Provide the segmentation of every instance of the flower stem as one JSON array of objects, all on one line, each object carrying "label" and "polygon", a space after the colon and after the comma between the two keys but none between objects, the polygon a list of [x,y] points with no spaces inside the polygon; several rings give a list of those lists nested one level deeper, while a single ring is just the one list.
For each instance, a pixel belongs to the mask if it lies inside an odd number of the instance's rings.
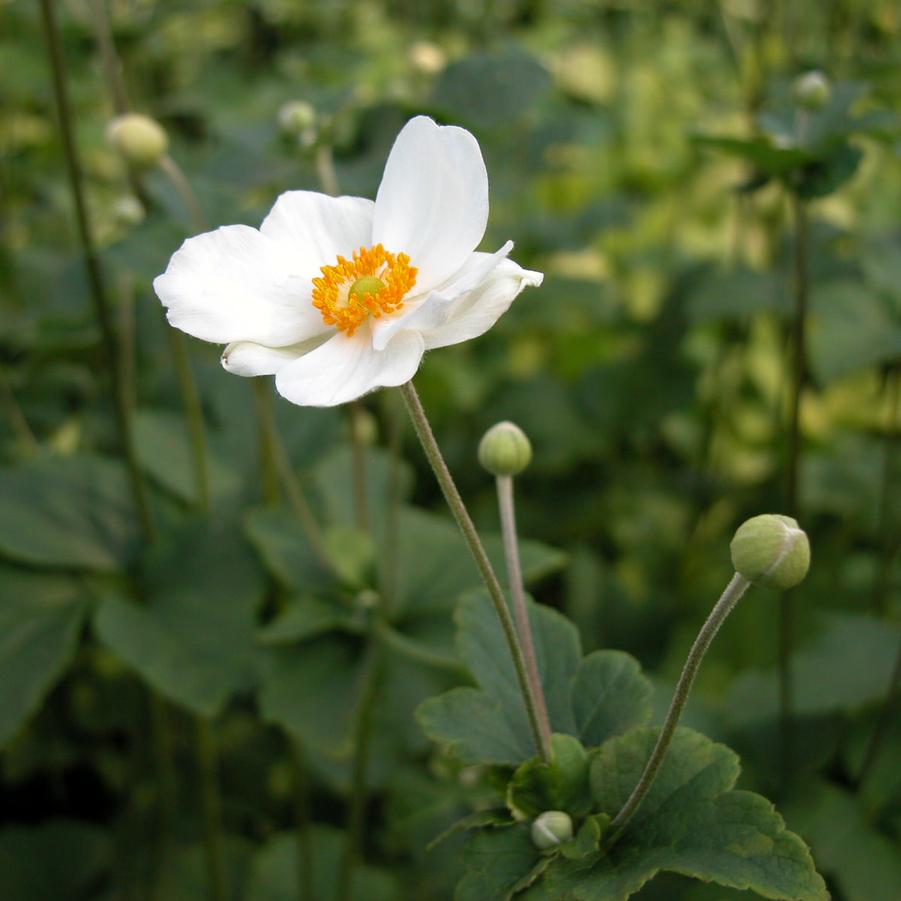
[{"label": "flower stem", "polygon": [[538,723],[540,729],[543,754],[549,758],[551,747],[551,727],[538,666],[523,584],[515,516],[513,476],[501,475],[496,478],[497,490],[502,529],[505,558],[516,623],[532,693],[535,700]]},{"label": "flower stem", "polygon": [[201,775],[202,804],[204,819],[204,845],[208,878],[209,894],[211,901],[225,901],[226,897],[225,875],[222,836],[222,817],[221,802],[218,786],[218,755],[215,736],[211,722],[199,715],[196,719],[196,745]]},{"label": "flower stem", "polygon": [[651,787],[663,763],[680,718],[684,710],[695,678],[704,657],[720,627],[750,586],[750,582],[739,574],[735,573],[701,629],[689,653],[674,692],[670,707],[653,751],[637,784],[621,810],[616,814],[604,839],[605,846],[609,848],[620,838],[631,817],[635,814]]},{"label": "flower stem", "polygon": [[876,725],[865,752],[859,773],[854,781],[855,787],[859,790],[871,771],[876,760],[885,736],[892,721],[901,683],[901,645],[899,647],[888,690],[877,720]]},{"label": "flower stem", "polygon": [[336,901],[353,901],[353,880],[361,850],[368,794],[369,743],[371,738],[373,718],[381,680],[382,662],[382,647],[373,639],[380,613],[377,609],[372,615],[368,640],[368,661],[363,693],[357,711],[353,740],[353,752],[347,831],[339,871]]},{"label": "flower stem", "polygon": [[194,227],[202,231],[208,230],[209,225],[198,199],[186,175],[179,165],[169,154],[165,154],[159,161],[160,167],[183,201]]},{"label": "flower stem", "polygon": [[[790,195],[794,232],[794,263],[795,309],[791,332],[791,377],[786,474],[785,511],[790,516],[799,519],[798,489],[801,449],[800,415],[806,372],[806,322],[809,299],[808,224],[806,205],[803,200],[794,193]],[[778,661],[780,724],[783,781],[787,779],[792,768],[793,752],[792,711],[793,707],[793,682],[791,659],[794,642],[794,612],[793,597],[790,592],[784,592],[780,599],[779,640]]]},{"label": "flower stem", "polygon": [[290,752],[296,836],[296,863],[297,871],[298,901],[314,901],[313,890],[313,859],[310,835],[311,810],[308,778],[302,745],[286,732]]},{"label": "flower stem", "polygon": [[104,279],[89,223],[74,132],[66,78],[65,62],[59,36],[54,0],[41,0],[42,21],[48,55],[52,66],[53,88],[81,250],[89,281],[95,312],[101,331],[118,433],[128,471],[135,506],[142,530],[147,540],[152,542],[155,532],[146,486],[139,462],[125,395],[118,378],[119,366],[112,311],[106,290]]},{"label": "flower stem", "polygon": [[364,532],[369,531],[369,516],[367,496],[365,447],[363,431],[363,419],[365,415],[365,409],[359,401],[354,401],[349,406],[349,424],[351,437],[353,468],[353,492],[355,519],[357,529]]},{"label": "flower stem", "polygon": [[881,552],[873,587],[873,608],[878,615],[885,615],[891,580],[892,567],[899,551],[898,533],[894,523],[894,511],[892,500],[897,464],[897,452],[901,439],[901,361],[888,371],[886,379],[886,392],[888,396],[888,417],[886,429],[878,530]]},{"label": "flower stem", "polygon": [[546,760],[550,759],[544,747],[538,713],[538,708],[528,676],[522,648],[502,589],[479,536],[443,457],[432,431],[418,394],[412,382],[408,382],[400,388],[415,430],[447,503],[476,563],[500,621],[513,661],[525,705],[537,752]]}]

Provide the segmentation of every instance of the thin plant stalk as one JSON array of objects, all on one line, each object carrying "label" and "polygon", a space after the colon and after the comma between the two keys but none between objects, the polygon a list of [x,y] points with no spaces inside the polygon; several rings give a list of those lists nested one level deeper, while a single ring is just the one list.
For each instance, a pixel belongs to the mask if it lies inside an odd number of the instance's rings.
[{"label": "thin plant stalk", "polygon": [[894,506],[892,502],[896,475],[898,446],[901,442],[901,361],[889,370],[886,379],[886,389],[888,409],[878,523],[878,533],[882,545],[873,586],[873,606],[876,613],[881,616],[885,614],[891,581],[892,568],[899,551],[899,534],[894,521],[895,517]]},{"label": "thin plant stalk", "polygon": [[308,776],[302,745],[289,735],[290,754],[296,838],[296,869],[299,901],[314,901],[313,888],[313,856],[310,838],[310,825],[312,817]]},{"label": "thin plant stalk", "polygon": [[226,887],[223,844],[222,837],[222,809],[219,789],[218,760],[218,752],[215,735],[211,722],[199,715],[196,719],[196,742],[201,773],[201,789],[204,820],[204,845],[209,891],[209,897],[214,901],[226,901]]},{"label": "thin plant stalk", "polygon": [[872,770],[881,749],[882,743],[894,718],[899,692],[901,688],[901,645],[899,647],[886,697],[880,710],[874,730],[866,749],[860,769],[855,781],[855,787],[860,790]]},{"label": "thin plant stalk", "polygon": [[0,394],[10,425],[11,431],[19,442],[29,455],[35,453],[39,450],[39,444],[17,400],[11,383],[4,367],[0,365]]},{"label": "thin plant stalk", "polygon": [[496,481],[506,566],[515,619],[532,693],[536,703],[536,710],[544,755],[549,757],[551,748],[551,727],[537,660],[524,589],[518,544],[515,511],[513,477],[508,475],[496,476]]},{"label": "thin plant stalk", "polygon": [[654,748],[638,782],[626,802],[614,818],[604,840],[605,846],[609,848],[620,838],[629,821],[639,808],[650,789],[663,763],[702,661],[713,640],[723,623],[750,586],[750,582],[740,574],[735,573],[701,629],[690,651],[675,689],[670,707]]},{"label": "thin plant stalk", "polygon": [[54,0],[41,0],[42,23],[53,76],[53,88],[81,250],[88,277],[96,317],[101,331],[119,439],[127,466],[134,503],[142,530],[148,541],[154,540],[155,532],[146,484],[139,464],[132,426],[128,413],[127,401],[118,378],[119,365],[112,310],[89,222],[82,183],[82,177],[74,133],[72,112],[67,87],[65,63],[60,40]]},{"label": "thin plant stalk", "polygon": [[536,749],[541,757],[548,761],[549,756],[544,748],[537,703],[532,690],[520,641],[502,589],[480,538],[448,468],[432,431],[418,394],[412,382],[408,382],[400,388],[416,433],[438,482],[447,503],[479,570],[500,621],[512,658],[525,705]]},{"label": "thin plant stalk", "polygon": [[352,468],[353,490],[355,520],[357,529],[364,532],[368,532],[370,527],[367,494],[366,461],[365,456],[365,443],[363,431],[365,409],[360,401],[354,401],[349,406],[349,425],[352,449]]},{"label": "thin plant stalk", "polygon": [[[796,194],[790,194],[794,233],[794,270],[795,308],[791,331],[791,376],[786,471],[785,509],[789,516],[799,519],[798,489],[801,455],[801,410],[806,371],[806,324],[809,300],[808,221],[806,205]],[[792,717],[794,688],[791,661],[794,644],[794,610],[793,597],[790,592],[783,592],[780,599],[778,654],[780,725],[783,779],[787,778],[793,764],[793,740]]]},{"label": "thin plant stalk", "polygon": [[179,165],[169,154],[165,154],[159,161],[159,165],[182,200],[194,225],[202,231],[209,230],[209,225],[198,199],[186,175]]}]

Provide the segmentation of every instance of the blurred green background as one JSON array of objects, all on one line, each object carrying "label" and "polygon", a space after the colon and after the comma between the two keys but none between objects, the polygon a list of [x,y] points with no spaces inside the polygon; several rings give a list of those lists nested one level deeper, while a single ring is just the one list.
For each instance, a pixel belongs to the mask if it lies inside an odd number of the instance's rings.
[{"label": "blurred green background", "polygon": [[[211,225],[260,222],[281,190],[319,188],[325,147],[342,193],[374,196],[393,137],[418,112],[471,129],[483,147],[493,203],[485,249],[513,238],[518,263],[547,273],[484,338],[428,355],[416,380],[442,447],[481,528],[498,530],[491,480],[474,461],[480,434],[497,419],[514,419],[533,439],[535,462],[518,482],[519,517],[537,597],[576,620],[585,646],[627,649],[653,674],[660,717],[691,640],[729,574],[728,538],[747,515],[785,510],[798,236],[790,211],[794,195],[806,208],[809,287],[797,512],[814,548],[810,577],[793,595],[794,713],[789,774],[780,763],[778,681],[779,597],[757,590],[735,613],[704,664],[688,721],[742,753],[743,785],[767,793],[811,847],[837,901],[893,901],[901,896],[901,724],[887,696],[899,647],[901,282],[901,7],[893,0],[529,2],[167,2],[112,0],[107,9],[131,107],[160,121]],[[38,3],[0,3],[0,197],[0,896],[6,901],[142,898],[205,899],[194,719],[214,722],[231,895],[253,901],[292,899],[293,765],[302,747],[320,872],[315,898],[330,898],[346,810],[353,711],[370,681],[359,624],[373,561],[348,558],[346,585],[321,587],[292,515],[265,499],[252,386],[219,368],[217,347],[189,344],[210,435],[213,513],[190,513],[194,489],[170,338],[150,283],[196,224],[163,171],[143,174],[139,191],[103,135],[115,110],[97,40],[101,3],[56,2],[90,218],[114,310],[123,384],[135,410],[135,434],[161,538],[150,552],[140,538],[120,461],[100,339],[75,229]],[[459,867],[455,842],[427,854],[424,844],[468,807],[470,778],[431,752],[411,716],[416,703],[458,677],[407,658],[382,672],[363,842],[369,864],[358,898],[450,898]],[[365,399],[373,439],[367,462],[375,517],[398,483],[422,512],[409,512],[398,568],[413,612],[395,625],[413,646],[450,657],[454,593],[475,583],[468,571],[436,588],[444,568],[464,560],[420,451],[390,392]],[[297,409],[274,396],[275,417],[298,479],[329,528],[351,527],[347,411]],[[725,901],[745,894],[661,877],[640,898]],[[821,69],[833,83],[826,108],[799,113],[791,84],[808,69]],[[312,104],[317,120],[300,135],[280,127],[279,110],[295,99]],[[294,626],[282,606],[322,595],[331,604]],[[396,439],[407,463],[393,470],[384,448]]]}]

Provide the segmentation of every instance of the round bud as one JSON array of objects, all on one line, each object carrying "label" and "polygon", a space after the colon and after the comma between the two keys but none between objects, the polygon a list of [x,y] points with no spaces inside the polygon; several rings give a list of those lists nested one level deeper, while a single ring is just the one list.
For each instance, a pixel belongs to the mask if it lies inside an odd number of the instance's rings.
[{"label": "round bud", "polygon": [[774,514],[764,514],[749,519],[739,527],[730,545],[733,564],[736,571],[754,584],[784,590],[799,584],[807,574],[810,562],[810,549],[807,535],[793,518]]},{"label": "round bud", "polygon": [[282,131],[289,135],[300,136],[306,131],[314,126],[316,119],[316,111],[310,103],[300,100],[291,100],[282,105],[278,114],[278,121]]},{"label": "round bud", "polygon": [[138,199],[131,195],[122,195],[115,200],[113,204],[113,215],[117,223],[123,226],[133,226],[141,223],[145,218],[145,213],[144,208]]},{"label": "round bud", "polygon": [[413,68],[426,75],[436,75],[446,67],[447,61],[445,52],[436,44],[425,41],[417,41],[411,45],[408,54],[408,58]]},{"label": "round bud", "polygon": [[481,465],[490,473],[497,476],[513,476],[522,472],[529,464],[532,458],[532,449],[529,439],[521,429],[512,422],[504,421],[491,427],[481,439],[478,450],[478,458]]},{"label": "round bud", "polygon": [[565,842],[571,840],[573,836],[573,825],[571,817],[565,812],[553,810],[543,812],[532,822],[531,835],[534,845],[541,850],[550,850]]},{"label": "round bud", "polygon": [[821,71],[810,71],[796,78],[793,87],[793,94],[795,101],[800,107],[812,111],[820,110],[830,101],[832,91],[829,79]]},{"label": "round bud", "polygon": [[115,118],[107,127],[107,138],[109,142],[129,165],[137,169],[144,169],[154,167],[168,151],[168,137],[163,128],[154,120],[144,115],[135,113],[128,113]]}]

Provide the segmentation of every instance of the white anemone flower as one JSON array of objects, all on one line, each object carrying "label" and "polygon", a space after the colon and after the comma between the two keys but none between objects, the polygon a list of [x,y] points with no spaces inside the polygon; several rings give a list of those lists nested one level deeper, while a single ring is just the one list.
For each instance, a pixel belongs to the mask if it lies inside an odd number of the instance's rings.
[{"label": "white anemone flower", "polygon": [[477,140],[468,131],[416,116],[403,127],[390,152],[376,200],[298,190],[282,193],[259,229],[233,224],[187,239],[153,283],[172,325],[202,340],[227,345],[221,359],[226,371],[245,376],[274,375],[278,392],[298,405],[332,406],[353,400],[377,388],[404,384],[414,376],[426,350],[459,343],[483,334],[497,321],[524,287],[540,285],[543,274],[525,270],[509,259],[512,241],[493,253],[476,252],[485,232],[489,210],[487,173]]}]

